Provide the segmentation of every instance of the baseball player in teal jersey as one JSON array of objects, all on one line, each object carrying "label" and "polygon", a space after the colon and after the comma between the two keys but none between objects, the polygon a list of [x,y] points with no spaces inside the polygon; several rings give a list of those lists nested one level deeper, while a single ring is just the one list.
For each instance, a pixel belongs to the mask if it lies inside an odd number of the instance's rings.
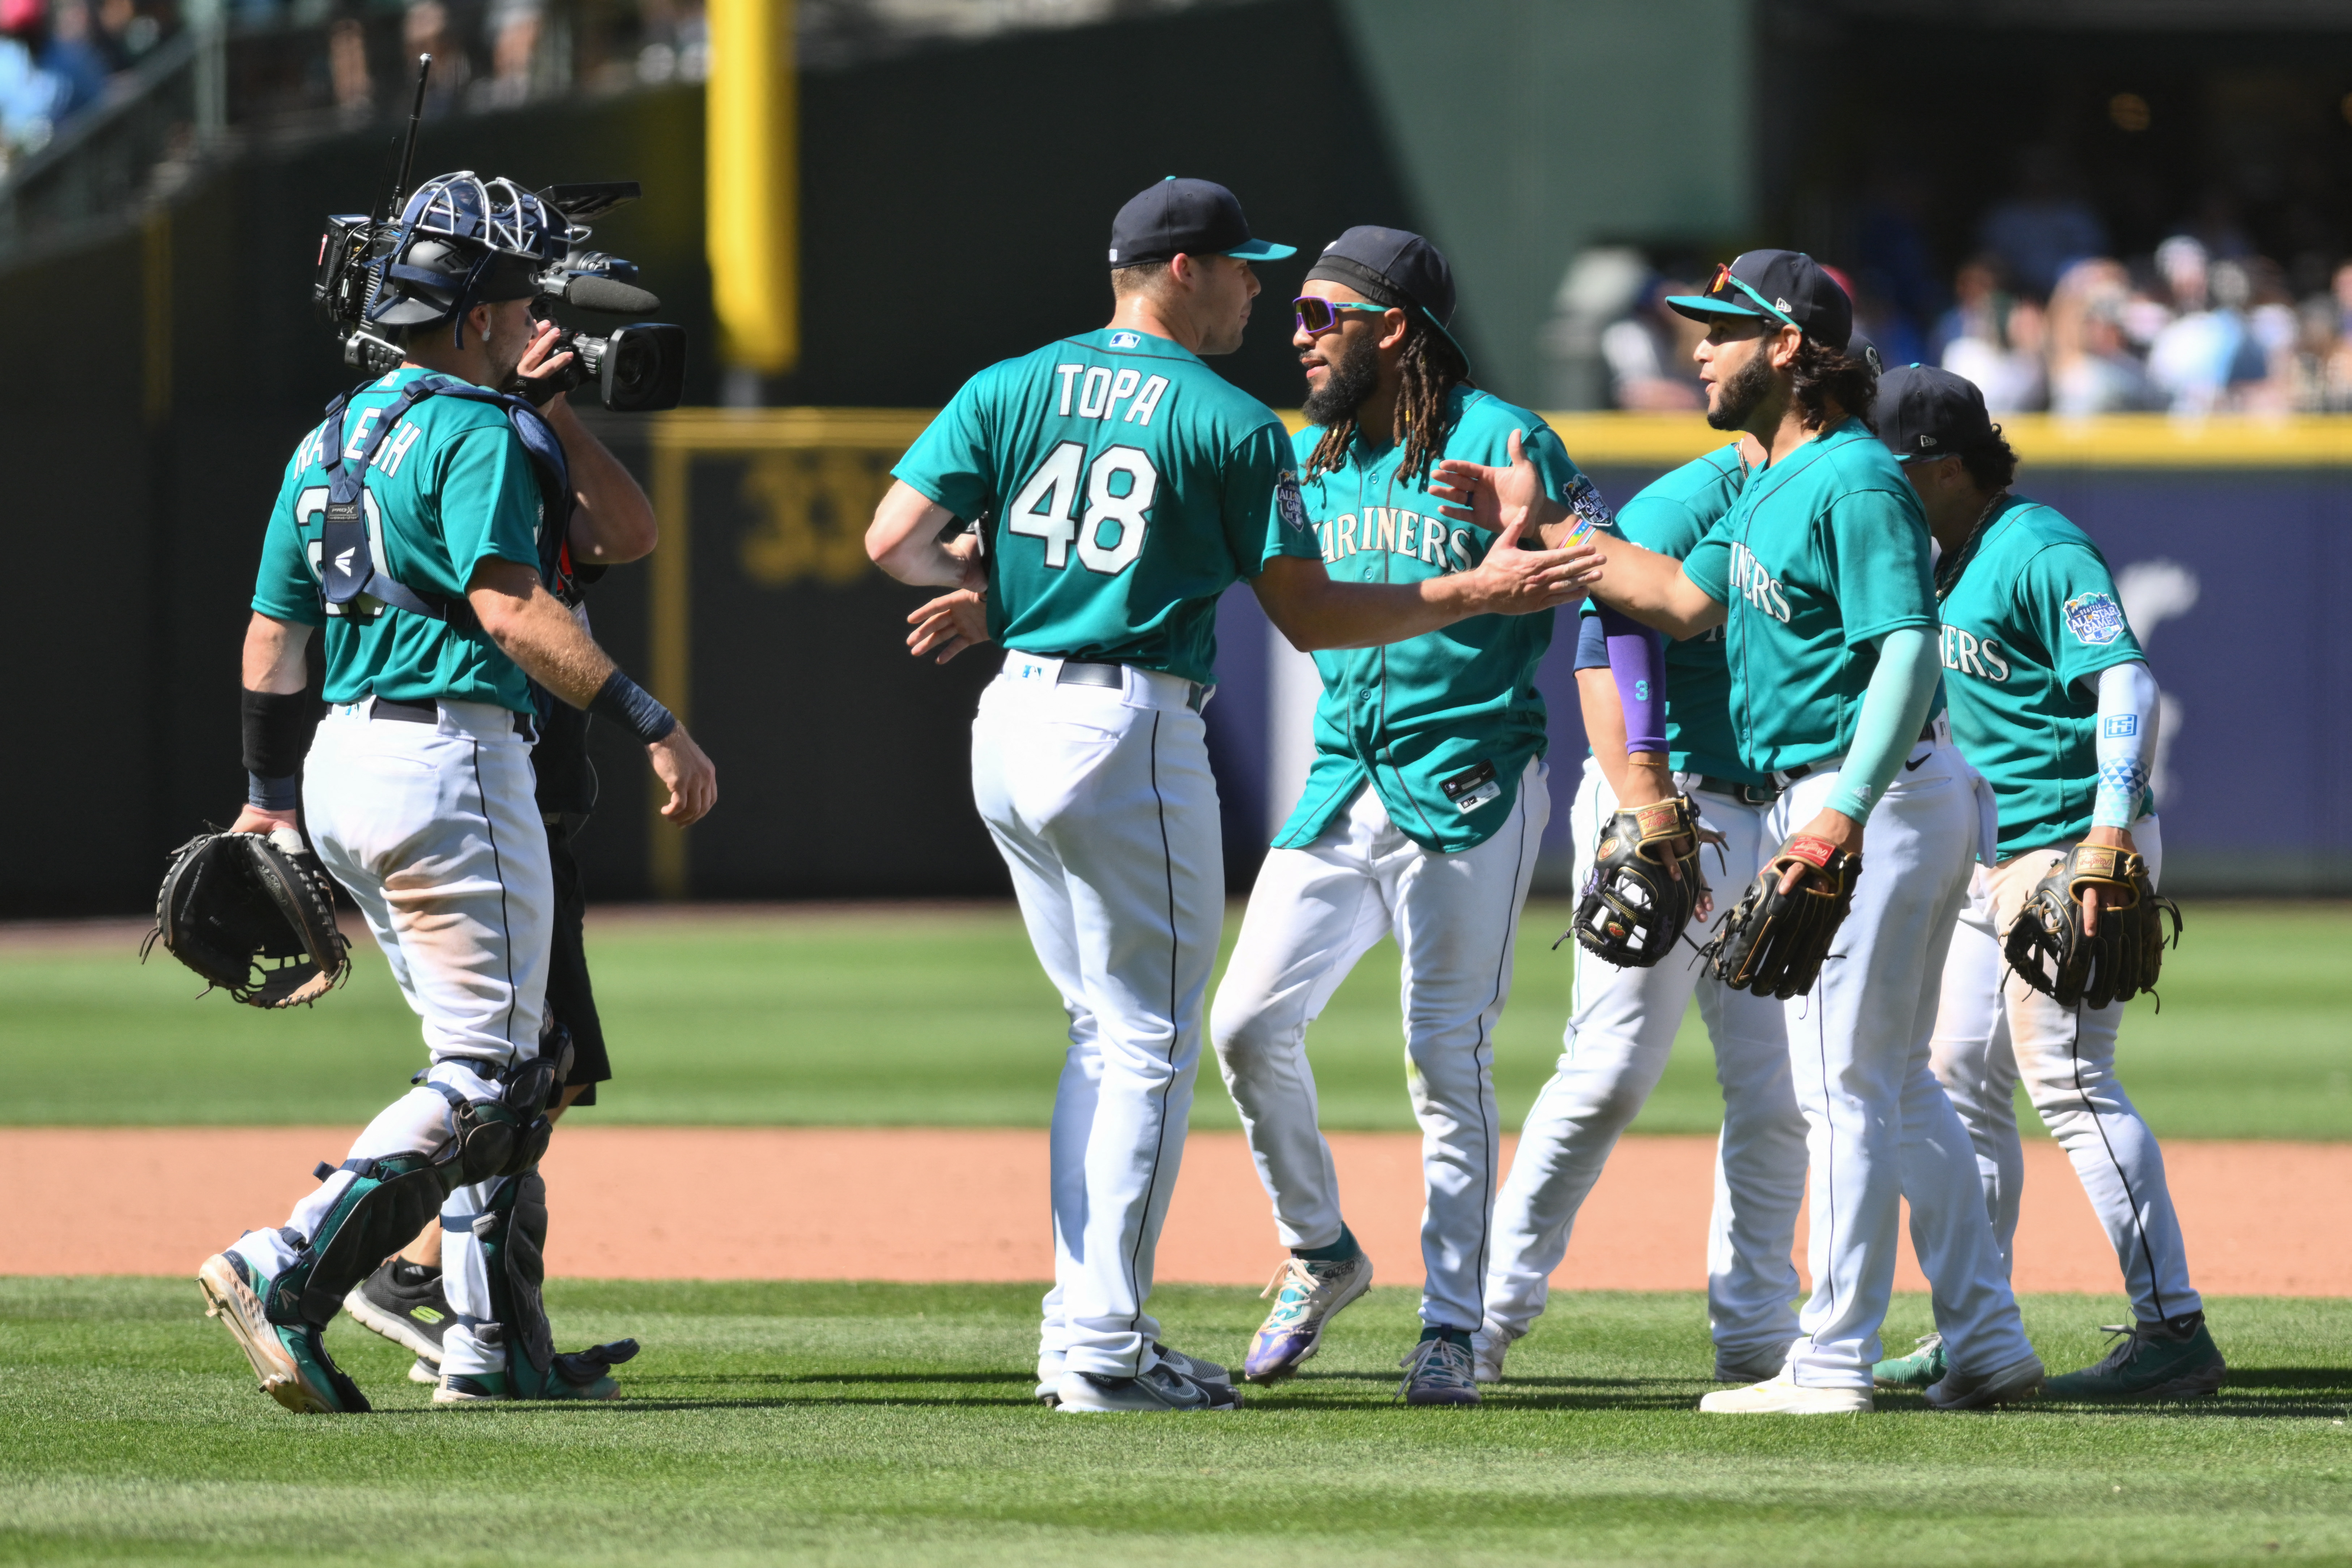
[{"label": "baseball player in teal jersey", "polygon": [[[904,458],[866,537],[870,555],[899,580],[960,590],[921,611],[984,593],[988,632],[1009,651],[973,722],[975,801],[1008,866],[1038,958],[1063,995],[1070,1037],[1051,1133],[1056,1282],[1044,1301],[1038,1395],[1067,1412],[1202,1410],[1238,1404],[1223,1368],[1169,1351],[1147,1311],[1157,1236],[1177,1173],[1200,1046],[1202,1002],[1217,951],[1224,895],[1220,827],[1201,713],[1213,680],[1215,600],[1234,581],[1248,579],[1273,623],[1301,647],[1361,646],[1413,637],[1477,614],[1544,610],[1577,595],[1590,552],[1497,550],[1477,570],[1403,584],[1337,584],[1327,577],[1279,420],[1201,363],[1238,347],[1258,285],[1249,263],[1292,253],[1251,237],[1238,203],[1221,185],[1171,178],[1130,200],[1115,219],[1109,253],[1117,306],[1109,326],[994,366],[969,381]],[[958,518],[982,525],[942,543]]]},{"label": "baseball player in teal jersey", "polygon": [[[1401,1392],[1409,1404],[1476,1404],[1468,1345],[1478,1321],[1501,1130],[1491,1081],[1492,1031],[1508,994],[1515,931],[1549,814],[1544,707],[1533,677],[1552,637],[1550,616],[1485,616],[1386,647],[1324,650],[1314,656],[1324,683],[1314,725],[1315,758],[1301,797],[1258,873],[1233,956],[1211,1011],[1211,1037],[1289,1256],[1268,1289],[1278,1300],[1247,1352],[1244,1375],[1263,1384],[1290,1376],[1315,1352],[1328,1319],[1370,1287],[1373,1267],[1346,1226],[1304,1043],[1308,1026],[1360,958],[1384,937],[1398,941],[1411,1096],[1424,1137],[1423,1327]],[[1422,237],[1394,228],[1351,227],[1319,255],[1293,309],[1310,424],[1294,438],[1305,503],[1328,571],[1344,583],[1438,581],[1477,566],[1494,536],[1447,523],[1424,488],[1433,463],[1447,451],[1496,461],[1513,429],[1524,429],[1548,495],[1605,522],[1605,513],[1555,436],[1531,415],[1469,384],[1467,360],[1446,331],[1455,294],[1445,259]]]},{"label": "baseball player in teal jersey", "polygon": [[[1558,1069],[1536,1097],[1496,1206],[1495,1255],[1485,1283],[1485,1323],[1475,1343],[1481,1381],[1498,1381],[1507,1346],[1528,1331],[1547,1302],[1549,1278],[1566,1254],[1575,1217],[1617,1141],[1658,1083],[1694,994],[1709,1033],[1725,1103],[1707,1243],[1709,1317],[1717,1379],[1750,1383],[1777,1373],[1798,1331],[1794,1305],[1801,1286],[1790,1257],[1806,1176],[1805,1123],[1794,1099],[1780,1004],[1723,984],[1703,965],[1672,957],[1648,967],[1619,967],[1579,949],[1574,997]],[[1589,604],[1581,618],[1577,677],[1591,749],[1572,808],[1577,887],[1588,876],[1598,842],[1622,799],[1685,791],[1720,841],[1704,859],[1722,887],[1736,890],[1753,879],[1777,844],[1766,836],[1763,820],[1780,793],[1770,777],[1743,764],[1729,712],[1729,679],[1721,629],[1665,646],[1664,782],[1643,790],[1613,757],[1627,748],[1625,706],[1609,672],[1600,614]],[[1762,449],[1748,437],[1667,473],[1617,510],[1622,536],[1664,556],[1686,557],[1738,498]]]},{"label": "baseball player in teal jersey", "polygon": [[[1898,1199],[1906,1199],[1950,1367],[1926,1396],[1936,1408],[1979,1408],[2032,1394],[2043,1381],[2000,1264],[1963,1130],[1927,1060],[1937,984],[1979,841],[1990,839],[1990,794],[1930,721],[1938,689],[1928,536],[1916,495],[1869,428],[1875,371],[1848,357],[1852,301],[1810,256],[1758,250],[1719,269],[1706,292],[1669,301],[1710,328],[1697,353],[1713,426],[1754,435],[1769,459],[1685,562],[1612,542],[1592,596],[1680,637],[1725,625],[1728,704],[1743,764],[1780,788],[1762,824],[1768,843],[1804,835],[1859,856],[1866,826],[1870,843],[1833,954],[1811,991],[1784,1004],[1792,1082],[1810,1131],[1811,1291],[1785,1364],[1772,1380],[1706,1395],[1700,1409],[1723,1415],[1867,1411],[1897,1246]],[[1512,469],[1504,516],[1556,526],[1524,461]],[[1809,873],[1792,861],[1784,888]],[[1465,489],[1491,479],[1465,470]]]},{"label": "baseball player in teal jersey", "polygon": [[[547,837],[533,795],[531,680],[638,733],[671,796],[664,814],[682,825],[707,813],[716,795],[711,765],[677,721],[617,669],[544,584],[551,506],[591,559],[604,555],[598,500],[573,517],[574,488],[627,481],[602,448],[551,471],[543,443],[559,437],[523,404],[491,393],[549,345],[528,307],[555,240],[545,204],[508,183],[460,173],[426,182],[412,198],[375,292],[374,327],[405,335],[406,363],[338,402],[290,459],[265,539],[242,660],[248,800],[234,828],[294,838],[297,795],[321,860],[359,905],[408,1005],[421,1018],[430,1060],[413,1089],[377,1116],[279,1228],[251,1231],[200,1268],[199,1285],[274,1398],[293,1411],[364,1411],[367,1401],[328,1356],[321,1335],[350,1290],[437,1210],[449,1242],[445,1278],[451,1309],[436,1403],[612,1396],[606,1368],[634,1346],[550,1358],[532,1260],[510,1228],[562,1068],[539,1055],[553,901]],[[310,739],[305,648],[324,627],[326,717]]]},{"label": "baseball player in teal jersey", "polygon": [[[2001,942],[2037,884],[2080,842],[2135,851],[2160,876],[2162,846],[2147,783],[2158,715],[2157,688],[2101,553],[2086,534],[2050,508],[2010,492],[2017,462],[1972,383],[1941,369],[1914,366],[1890,371],[1879,384],[1878,431],[1916,488],[1943,554],[1936,577],[1942,607],[1941,654],[1953,740],[1992,785],[2000,815],[1998,862],[1978,867],[1944,970],[1934,1038],[1933,1067],[1969,1130],[2004,1266],[2011,1259],[2024,1171],[2012,1094],[2021,1078],[2038,1113],[2065,1151],[2115,1249],[2134,1311],[2113,1353],[2097,1366],[2051,1380],[2046,1395],[2069,1398],[2184,1397],[2218,1389],[2228,1369],[2205,1324],[2158,1142],[2119,1083],[2114,1056],[2124,1005],[2063,1006],[2010,971]],[[1875,1369],[1884,1386],[1930,1383],[1942,1372],[1943,1346],[1932,1337],[1916,1352]]]}]

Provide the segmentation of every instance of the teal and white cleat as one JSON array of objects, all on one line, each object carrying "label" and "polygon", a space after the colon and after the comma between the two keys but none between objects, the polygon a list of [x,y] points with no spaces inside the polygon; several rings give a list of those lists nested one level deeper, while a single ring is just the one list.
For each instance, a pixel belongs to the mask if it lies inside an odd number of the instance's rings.
[{"label": "teal and white cleat", "polygon": [[1883,1360],[1873,1365],[1872,1373],[1874,1387],[1888,1389],[1925,1389],[1943,1380],[1949,1369],[1939,1332],[1918,1338],[1912,1354]]},{"label": "teal and white cleat", "polygon": [[1407,1373],[1398,1390],[1398,1397],[1412,1405],[1475,1405],[1482,1401],[1476,1384],[1472,1345],[1455,1338],[1438,1337],[1423,1340],[1399,1363]]},{"label": "teal and white cleat", "polygon": [[1360,1253],[1350,1260],[1321,1261],[1292,1257],[1286,1261],[1262,1295],[1276,1297],[1276,1302],[1254,1339],[1244,1361],[1244,1376],[1249,1382],[1266,1385],[1294,1375],[1301,1364],[1318,1352],[1324,1330],[1337,1313],[1363,1294],[1372,1282],[1373,1268],[1369,1257]]},{"label": "teal and white cleat", "polygon": [[269,1321],[249,1266],[235,1253],[222,1253],[205,1260],[196,1278],[206,1302],[206,1316],[220,1319],[252,1364],[261,1389],[288,1410],[299,1414],[364,1413],[372,1409],[366,1398],[327,1354],[320,1329],[308,1324],[282,1325]]}]

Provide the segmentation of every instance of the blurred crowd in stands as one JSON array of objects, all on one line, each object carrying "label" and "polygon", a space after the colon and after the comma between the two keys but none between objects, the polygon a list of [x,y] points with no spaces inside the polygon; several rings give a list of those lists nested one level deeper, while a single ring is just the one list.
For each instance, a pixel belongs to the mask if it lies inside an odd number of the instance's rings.
[{"label": "blurred crowd in stands", "polygon": [[[703,0],[624,0],[594,5],[577,0],[225,0],[231,119],[245,121],[313,111],[351,122],[405,107],[408,64],[421,52],[435,56],[427,110],[498,109],[581,88],[610,91],[641,83],[701,79],[708,72],[708,30]],[[130,72],[191,18],[188,0],[0,0],[0,172],[47,144],[61,128],[123,89]]]},{"label": "blurred crowd in stands", "polygon": [[111,81],[135,65],[162,40],[173,21],[169,0],[0,0],[0,166],[47,143],[59,125],[105,100]]},{"label": "blurred crowd in stands", "polygon": [[[1840,272],[1856,300],[1858,330],[1877,346],[1885,363],[1937,363],[1979,384],[1995,412],[2046,411],[2073,416],[2133,411],[2352,412],[2352,262],[2311,245],[2286,264],[2259,252],[2226,193],[2210,190],[2152,250],[2118,257],[2099,210],[2063,180],[2055,159],[2029,153],[2018,192],[1986,210],[1973,231],[1974,250],[1948,280],[1937,278],[1919,228],[1899,201],[1864,200],[1851,258]],[[1689,280],[1651,277],[1630,308],[1599,334],[1613,404],[1624,408],[1675,409],[1700,406],[1700,389],[1688,354],[1701,329],[1660,304],[1665,293],[1692,291]]]}]

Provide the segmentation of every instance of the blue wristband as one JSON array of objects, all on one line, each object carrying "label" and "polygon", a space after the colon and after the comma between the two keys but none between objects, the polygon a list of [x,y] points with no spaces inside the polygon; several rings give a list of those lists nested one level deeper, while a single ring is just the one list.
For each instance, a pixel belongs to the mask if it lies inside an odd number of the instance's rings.
[{"label": "blue wristband", "polygon": [[247,804],[258,808],[275,811],[290,811],[298,809],[299,798],[299,775],[268,777],[249,771]]},{"label": "blue wristband", "polygon": [[644,743],[651,744],[663,739],[677,727],[677,719],[668,710],[616,668],[587,707],[589,712],[614,720]]}]

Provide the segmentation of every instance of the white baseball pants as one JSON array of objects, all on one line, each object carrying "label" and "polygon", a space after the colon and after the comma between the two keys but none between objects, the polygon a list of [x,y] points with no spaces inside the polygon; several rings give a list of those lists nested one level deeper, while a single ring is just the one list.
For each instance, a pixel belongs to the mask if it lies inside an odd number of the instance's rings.
[{"label": "white baseball pants", "polygon": [[[530,747],[508,710],[489,704],[442,701],[437,724],[371,718],[372,700],[329,709],[305,764],[304,807],[312,839],[324,864],[359,905],[404,996],[421,1020],[431,1060],[427,1077],[471,1099],[495,1099],[499,1089],[485,1077],[537,1054],[554,901],[545,829],[536,804]],[[378,1114],[351,1147],[348,1159],[440,1152],[453,1135],[452,1107],[444,1096],[420,1084]],[[466,1221],[486,1206],[490,1184],[457,1189],[443,1205],[445,1289],[457,1314],[488,1321],[493,1314],[479,1246]],[[484,1352],[462,1321],[445,1336],[445,1370],[463,1374],[505,1372],[504,1352]],[[278,1231],[251,1231],[236,1248],[266,1280],[291,1263],[297,1252]],[[287,1227],[306,1239],[354,1178],[340,1170],[296,1205]]]},{"label": "white baseball pants", "polygon": [[[1709,1320],[1719,1360],[1731,1364],[1778,1363],[1797,1333],[1795,1301],[1801,1285],[1790,1258],[1807,1177],[1806,1125],[1794,1100],[1781,1005],[1723,986],[1689,949],[1669,953],[1649,968],[1619,968],[1578,949],[1573,1005],[1557,1070],[1536,1097],[1496,1206],[1495,1257],[1486,1281],[1485,1315],[1516,1337],[1527,1331],[1547,1303],[1549,1278],[1564,1258],[1576,1216],[1618,1140],[1656,1087],[1694,993],[1713,1044],[1725,1102],[1707,1242]],[[1764,835],[1766,807],[1697,788],[1695,777],[1679,780],[1724,846],[1701,852],[1720,910],[1735,903],[1779,843]],[[1572,809],[1576,889],[1591,875],[1596,846],[1618,804],[1597,763],[1589,758]]]},{"label": "white baseball pants", "polygon": [[1063,998],[1070,1037],[1050,1132],[1055,1285],[1045,1299],[1039,1362],[1041,1381],[1068,1371],[1131,1377],[1149,1365],[1159,1326],[1147,1313],[1157,1238],[1178,1176],[1197,1067],[1203,999],[1218,951],[1224,896],[1218,799],[1189,681],[1129,668],[1121,689],[1057,683],[1062,661],[1013,652],[982,696],[972,731],[975,803],[1010,870],[1034,952]]},{"label": "white baseball pants", "polygon": [[[1950,744],[1917,747],[1870,815],[1853,905],[1811,993],[1783,1003],[1796,1097],[1808,1122],[1811,1184],[1808,1257],[1814,1283],[1788,1362],[1800,1385],[1869,1388],[1896,1262],[1898,1197],[1911,1204],[1911,1233],[1951,1366],[1967,1373],[1997,1372],[2031,1353],[1981,1196],[1972,1143],[1930,1067],[1929,1048],[1942,971],[1979,842],[1985,838],[1979,778]],[[1816,816],[1836,785],[1834,769],[1798,779],[1766,816],[1766,836],[1775,847]]]},{"label": "white baseball pants", "polygon": [[[2168,1193],[2160,1147],[2116,1078],[2114,1051],[2125,1005],[2063,1007],[2009,972],[2000,941],[2036,887],[2069,853],[2071,845],[2025,852],[1990,872],[1979,866],[1944,969],[1933,1046],[1933,1067],[1971,1137],[1985,1200],[2005,1273],[2012,1263],[2024,1172],[2012,1091],[2021,1078],[2035,1109],[2066,1152],[2117,1258],[2137,1321],[2147,1322],[2201,1310],[2201,1300],[2190,1282],[2182,1232]],[[2131,836],[2155,878],[2160,875],[2162,853],[2158,818],[2148,816],[2132,824]]]},{"label": "white baseball pants", "polygon": [[1450,855],[1425,850],[1396,827],[1370,786],[1308,847],[1271,849],[1253,889],[1234,952],[1212,1009],[1212,1037],[1285,1247],[1326,1247],[1340,1239],[1342,1214],[1331,1154],[1319,1128],[1316,1089],[1305,1047],[1307,1030],[1357,962],[1382,938],[1394,935],[1400,949],[1408,1090],[1422,1130],[1426,1198],[1421,1234],[1426,1279],[1421,1314],[1425,1326],[1476,1330],[1488,1255],[1501,1128],[1491,1079],[1492,1034],[1510,988],[1515,935],[1549,809],[1546,770],[1538,758],[1528,763],[1508,817],[1479,846]]}]

